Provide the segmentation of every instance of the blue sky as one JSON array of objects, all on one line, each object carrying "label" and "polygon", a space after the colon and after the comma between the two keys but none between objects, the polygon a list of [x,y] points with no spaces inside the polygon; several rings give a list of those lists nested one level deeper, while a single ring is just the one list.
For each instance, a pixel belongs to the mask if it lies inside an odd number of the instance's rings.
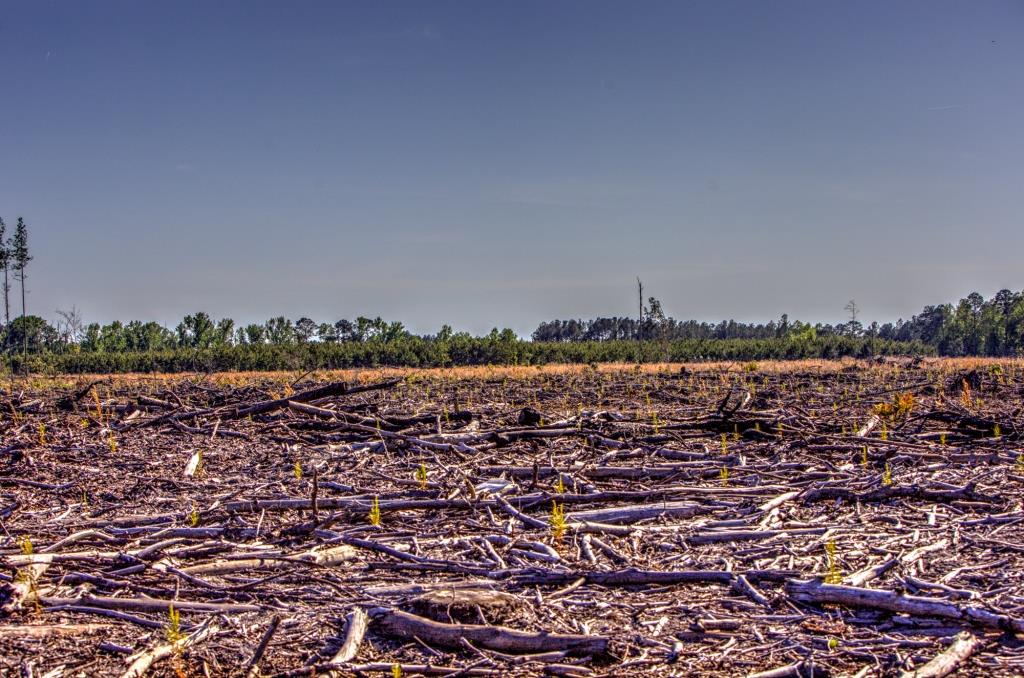
[{"label": "blue sky", "polygon": [[636,275],[675,318],[766,320],[784,313],[811,321],[839,322],[847,299],[856,298],[867,321],[907,317],[925,305],[1024,285],[1019,253],[1024,249],[1024,3],[1018,2],[298,2],[0,2],[0,217],[26,217],[36,258],[29,268],[29,309],[47,317],[74,304],[91,320],[152,319],[171,324],[196,309],[246,322],[278,315],[326,320],[367,315],[404,320],[414,331],[435,331],[443,322],[475,332],[507,326],[527,335],[541,319],[634,314]]}]

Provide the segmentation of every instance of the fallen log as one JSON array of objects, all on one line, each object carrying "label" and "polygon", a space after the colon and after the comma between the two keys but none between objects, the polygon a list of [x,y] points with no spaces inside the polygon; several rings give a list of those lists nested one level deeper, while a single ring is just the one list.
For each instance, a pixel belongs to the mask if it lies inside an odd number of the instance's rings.
[{"label": "fallen log", "polygon": [[957,604],[944,599],[905,595],[889,591],[842,585],[825,584],[816,580],[792,580],[786,583],[786,592],[794,601],[806,603],[832,603],[857,608],[872,608],[916,616],[948,619],[1018,633],[1024,633],[1024,620],[993,612],[980,606]]},{"label": "fallen log", "polygon": [[571,522],[593,522],[613,524],[628,524],[650,519],[662,517],[691,517],[704,510],[711,509],[693,502],[662,502],[662,503],[589,510],[585,511],[575,511],[567,514],[566,519]]},{"label": "fallen log", "polygon": [[602,655],[608,651],[608,638],[597,636],[522,631],[501,626],[458,624],[445,624],[391,608],[375,608],[369,612],[376,627],[388,635],[410,641],[416,639],[425,643],[454,648],[464,647],[463,639],[481,648],[511,653],[524,654],[554,651],[564,651],[575,656]]},{"label": "fallen log", "polygon": [[834,486],[811,488],[803,492],[799,498],[805,504],[822,501],[839,500],[853,503],[857,502],[864,503],[885,501],[898,498],[910,498],[939,503],[963,500],[996,504],[1002,503],[999,499],[978,493],[973,483],[969,483],[963,487],[952,489],[929,489],[917,485],[895,486],[883,486],[873,490],[862,492],[843,487]]},{"label": "fallen log", "polygon": [[356,554],[355,548],[345,545],[316,552],[310,552],[294,556],[282,556],[262,558],[230,559],[223,559],[191,566],[180,568],[182,572],[192,575],[200,575],[221,574],[255,569],[264,570],[282,569],[299,565],[333,566],[354,558]]},{"label": "fallen log", "polygon": [[0,626],[0,639],[42,639],[57,636],[74,636],[105,632],[109,632],[112,627],[110,624],[88,623],[66,623],[68,624],[38,625],[20,624],[5,626]]},{"label": "fallen log", "polygon": [[463,677],[468,676],[497,676],[507,675],[502,669],[479,668],[475,665],[466,667],[442,666],[430,664],[396,663],[377,662],[364,664],[347,664],[327,663],[315,664],[288,671],[272,674],[267,678],[306,678],[312,675],[328,675],[317,672],[342,671],[342,675],[351,675],[360,676],[372,673],[377,673],[395,675],[417,675]]},{"label": "fallen log", "polygon": [[264,654],[269,643],[276,631],[281,621],[281,617],[275,614],[253,653],[253,654],[246,666],[245,678],[259,678],[260,673],[259,664]]},{"label": "fallen log", "polygon": [[809,664],[805,661],[799,661],[777,668],[749,674],[748,673],[747,678],[801,678],[806,675],[813,675],[813,670],[808,673]]},{"label": "fallen log", "polygon": [[935,551],[940,551],[948,547],[949,543],[947,539],[941,539],[936,542],[913,550],[899,557],[892,557],[877,565],[862,570],[847,577],[846,583],[852,586],[863,586],[884,574],[898,564],[910,565],[921,559],[925,554]]},{"label": "fallen log", "polygon": [[184,412],[172,412],[150,419],[122,422],[121,427],[146,427],[161,424],[172,420],[180,422],[214,414],[224,419],[237,419],[288,407],[290,402],[303,403],[328,397],[353,394],[391,388],[401,383],[402,379],[392,379],[372,384],[350,387],[347,382],[334,382],[285,397],[262,401],[246,406],[241,404],[219,408],[209,408]]},{"label": "fallen log", "polygon": [[288,407],[290,402],[303,403],[328,397],[344,395],[352,395],[358,393],[392,388],[400,383],[402,379],[392,379],[376,383],[350,387],[347,382],[335,382],[311,389],[282,398],[263,401],[246,407],[237,408],[224,414],[225,418],[242,418],[271,411],[277,409]]},{"label": "fallen log", "polygon": [[746,570],[742,571],[710,570],[655,571],[632,568],[610,571],[565,571],[547,570],[538,568],[518,572],[513,577],[517,584],[542,584],[559,585],[571,583],[581,578],[587,583],[608,586],[651,585],[669,585],[689,583],[699,583],[731,585],[737,575],[744,575],[748,580],[761,581],[779,581],[798,576],[798,572],[791,570]]},{"label": "fallen log", "polygon": [[965,632],[957,635],[956,639],[952,645],[923,666],[912,671],[903,672],[899,678],[941,678],[954,672],[976,652],[982,645],[982,641],[975,635],[969,632]]},{"label": "fallen log", "polygon": [[259,612],[265,609],[258,605],[235,603],[211,603],[149,598],[126,598],[104,597],[87,594],[79,598],[40,597],[40,602],[47,607],[87,604],[94,607],[118,610],[122,609],[127,610],[158,612],[167,612],[172,606],[179,611],[226,613]]},{"label": "fallen log", "polygon": [[189,647],[196,644],[218,632],[218,627],[210,625],[206,625],[189,635],[175,640],[172,642],[160,645],[137,656],[121,678],[141,678],[154,663],[172,655],[179,654]]}]

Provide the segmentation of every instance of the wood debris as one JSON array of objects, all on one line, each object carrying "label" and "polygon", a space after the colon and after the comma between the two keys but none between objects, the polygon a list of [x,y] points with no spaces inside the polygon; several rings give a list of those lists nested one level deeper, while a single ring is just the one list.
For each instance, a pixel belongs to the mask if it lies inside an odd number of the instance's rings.
[{"label": "wood debris", "polygon": [[306,375],[300,383],[219,375],[172,379],[84,380],[57,388],[20,381],[0,395],[0,676],[306,676],[310,675],[657,676],[1022,675],[1024,666],[1024,362],[1006,361],[977,380],[928,363],[811,364],[787,370],[728,367],[660,371],[595,369],[464,379],[455,374],[336,382]]}]

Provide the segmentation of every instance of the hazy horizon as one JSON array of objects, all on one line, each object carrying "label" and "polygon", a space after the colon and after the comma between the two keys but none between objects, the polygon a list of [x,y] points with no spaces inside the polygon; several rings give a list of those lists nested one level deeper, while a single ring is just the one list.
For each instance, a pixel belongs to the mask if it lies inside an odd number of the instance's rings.
[{"label": "hazy horizon", "polygon": [[810,322],[842,323],[846,301],[856,298],[864,323],[906,320],[926,305],[956,301],[973,291],[1021,290],[1024,199],[1024,76],[1024,5],[1017,2],[792,3],[729,2],[394,3],[376,4],[230,2],[132,3],[0,3],[0,213],[11,231],[19,215],[30,225],[29,312],[48,318],[75,304],[87,321],[154,320],[172,327],[186,314],[201,310],[245,324],[281,315],[329,322],[361,315],[402,321],[415,333],[434,333],[445,323],[477,334],[508,326],[526,337],[542,320],[637,315],[636,275],[675,319],[763,322],[782,315]]}]

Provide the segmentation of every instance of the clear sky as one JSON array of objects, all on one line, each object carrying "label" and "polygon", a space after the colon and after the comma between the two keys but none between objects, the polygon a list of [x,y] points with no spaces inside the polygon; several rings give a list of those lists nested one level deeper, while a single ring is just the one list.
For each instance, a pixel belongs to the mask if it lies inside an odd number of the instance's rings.
[{"label": "clear sky", "polygon": [[907,317],[925,305],[1024,285],[1024,2],[1000,1],[499,2],[61,2],[0,0],[0,213],[11,227],[19,214],[30,224],[29,311],[52,318],[56,309],[78,305],[90,322],[137,318],[173,324],[196,309],[246,322],[282,315],[329,321],[363,314],[404,321],[413,331],[432,332],[445,322],[477,333],[505,325],[527,335],[541,319],[635,314],[635,275],[676,318],[766,320],[785,314],[808,321],[841,322],[846,301],[855,297],[867,322]]}]

